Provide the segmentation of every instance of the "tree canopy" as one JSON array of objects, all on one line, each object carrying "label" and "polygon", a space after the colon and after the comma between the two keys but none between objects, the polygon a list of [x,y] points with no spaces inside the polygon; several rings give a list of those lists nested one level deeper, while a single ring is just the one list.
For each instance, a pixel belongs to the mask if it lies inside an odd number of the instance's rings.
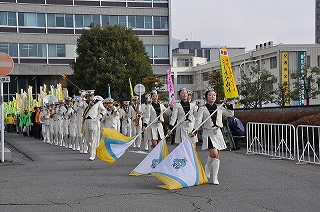
[{"label": "tree canopy", "polygon": [[309,65],[305,65],[302,70],[304,70],[300,73],[292,73],[291,76],[292,79],[296,79],[297,80],[291,84],[293,84],[292,95],[292,100],[301,100],[302,98],[306,100],[306,105],[310,105],[309,104],[310,99],[316,99],[320,93],[318,86],[320,83],[320,68],[318,67],[310,67]]},{"label": "tree canopy", "polygon": [[119,25],[108,25],[103,28],[99,25],[95,26],[91,25],[90,30],[84,30],[83,34],[78,39],[76,52],[78,56],[75,62],[70,65],[73,70],[72,80],[82,89],[94,89],[96,94],[105,98],[108,94],[108,85],[110,85],[111,91],[111,97],[117,101],[130,100],[129,78],[130,78],[133,86],[136,84],[141,83],[143,78],[153,76],[153,73],[149,58],[142,41],[138,37],[134,35],[133,31]]},{"label": "tree canopy", "polygon": [[239,95],[241,95],[240,103],[247,107],[261,107],[265,104],[271,103],[274,101],[273,98],[275,91],[272,86],[277,82],[277,78],[268,71],[264,69],[260,69],[260,67],[252,67],[252,69],[248,71],[248,74],[241,74],[241,82],[238,87],[239,91]]}]

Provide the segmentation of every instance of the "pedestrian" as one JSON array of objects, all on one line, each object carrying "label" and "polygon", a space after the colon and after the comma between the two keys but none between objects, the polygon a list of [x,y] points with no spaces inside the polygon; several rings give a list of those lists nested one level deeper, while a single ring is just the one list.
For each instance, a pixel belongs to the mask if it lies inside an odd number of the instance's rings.
[{"label": "pedestrian", "polygon": [[[198,129],[202,125],[203,132],[202,133],[202,137],[203,141],[202,146],[202,150],[208,150],[209,154],[205,166],[205,173],[208,179],[211,177],[211,170],[213,174],[212,176],[213,184],[219,185],[218,175],[220,164],[220,150],[226,149],[227,147],[225,143],[221,129],[223,125],[222,119],[223,115],[227,117],[233,116],[233,108],[231,104],[226,100],[223,102],[227,104],[226,109],[224,106],[220,107],[216,103],[216,91],[210,89],[205,92],[205,97],[206,103],[204,106],[200,107],[196,117],[195,125],[195,129]],[[191,137],[195,136],[196,132],[190,134]],[[211,115],[210,119],[208,117]]]}]

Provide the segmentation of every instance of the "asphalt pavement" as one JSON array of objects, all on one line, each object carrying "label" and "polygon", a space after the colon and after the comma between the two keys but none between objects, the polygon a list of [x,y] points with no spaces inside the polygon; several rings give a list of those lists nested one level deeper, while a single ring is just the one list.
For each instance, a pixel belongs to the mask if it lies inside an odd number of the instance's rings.
[{"label": "asphalt pavement", "polygon": [[[81,154],[77,151],[48,144],[41,141],[15,134],[5,133],[6,146],[13,151],[14,162],[0,163],[0,211],[6,212],[71,211],[94,211],[151,211],[155,212],[170,211],[220,211],[224,212],[233,211],[275,211],[279,212],[298,211],[319,211],[320,205],[320,166],[307,164],[301,165],[296,165],[296,161],[286,160],[270,160],[268,156],[256,155],[245,155],[245,148],[235,151],[221,151],[221,166],[219,174],[220,185],[207,184],[176,190],[167,190],[157,187],[163,183],[153,176],[129,176],[129,174],[146,156],[145,152],[135,148],[131,148],[112,165],[98,159],[89,162],[89,154]],[[202,151],[197,145],[197,151],[204,166],[207,156],[207,151]],[[173,150],[175,146],[168,143],[169,152]]]}]

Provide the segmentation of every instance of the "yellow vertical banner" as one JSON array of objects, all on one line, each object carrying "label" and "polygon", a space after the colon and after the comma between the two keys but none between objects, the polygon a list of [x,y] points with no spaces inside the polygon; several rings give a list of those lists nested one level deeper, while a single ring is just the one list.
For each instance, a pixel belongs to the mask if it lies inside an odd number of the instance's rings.
[{"label": "yellow vertical banner", "polygon": [[[288,94],[289,90],[288,86],[289,84],[289,76],[288,63],[289,61],[288,56],[288,52],[281,52],[281,68],[282,76],[281,81],[282,85],[285,84],[287,85],[285,93],[285,97]],[[284,105],[287,106],[289,105],[288,99],[287,98]]]},{"label": "yellow vertical banner", "polygon": [[129,79],[130,94],[131,98],[131,103],[133,103],[133,99],[134,93],[133,95],[133,90],[130,78]]},{"label": "yellow vertical banner", "polygon": [[225,98],[234,98],[239,96],[238,93],[238,92],[234,78],[230,60],[228,54],[227,49],[225,46],[220,49],[220,59],[221,73],[223,82],[223,86]]}]

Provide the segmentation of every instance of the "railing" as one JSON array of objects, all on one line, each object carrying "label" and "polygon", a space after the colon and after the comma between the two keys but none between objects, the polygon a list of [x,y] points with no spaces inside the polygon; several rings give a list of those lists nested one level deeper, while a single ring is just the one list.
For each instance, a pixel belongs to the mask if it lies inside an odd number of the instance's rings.
[{"label": "railing", "polygon": [[280,124],[262,123],[258,123],[248,122],[246,126],[247,148],[247,154],[257,154],[273,156],[273,159],[286,159],[295,160],[295,150],[296,150],[295,146],[296,142],[295,141],[296,135],[294,126],[289,124]]},{"label": "railing", "polygon": [[305,163],[309,163],[320,164],[319,156],[320,148],[320,126],[302,125],[298,125],[300,126],[297,126],[296,134],[297,140],[297,156],[298,162],[297,164]]}]

